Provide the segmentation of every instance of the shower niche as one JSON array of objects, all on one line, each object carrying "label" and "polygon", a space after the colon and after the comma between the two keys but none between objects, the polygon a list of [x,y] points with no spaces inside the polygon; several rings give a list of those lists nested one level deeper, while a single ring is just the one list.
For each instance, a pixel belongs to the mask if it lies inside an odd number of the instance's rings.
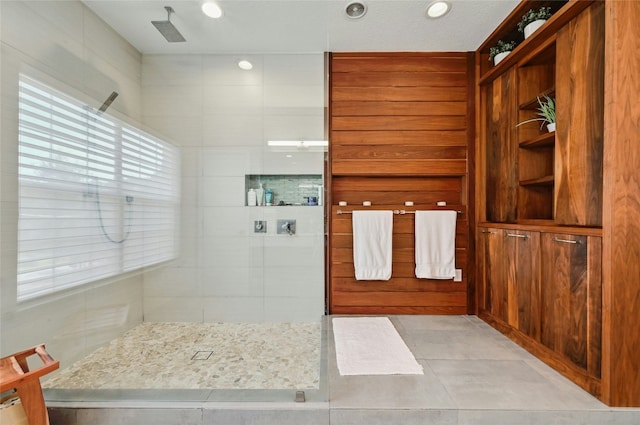
[{"label": "shower niche", "polygon": [[[293,175],[261,174],[252,174],[250,175],[245,175],[245,193],[247,193],[252,189],[256,192],[257,206],[267,206],[266,202],[269,190],[271,193],[271,202],[268,203],[274,206],[322,206],[324,194],[323,179],[321,174],[297,174]],[[260,187],[265,192],[261,195],[265,198],[261,204],[259,199],[261,196]],[[248,196],[245,196],[245,206],[249,206]]]}]

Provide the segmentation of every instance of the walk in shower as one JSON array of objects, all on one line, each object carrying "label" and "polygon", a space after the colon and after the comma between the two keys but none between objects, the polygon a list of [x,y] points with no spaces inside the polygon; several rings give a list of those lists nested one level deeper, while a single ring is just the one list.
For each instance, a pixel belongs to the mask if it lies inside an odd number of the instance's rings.
[{"label": "walk in shower", "polygon": [[[296,143],[269,145],[269,140],[322,140],[324,135],[322,55],[294,56],[279,55],[254,57],[254,74],[243,74],[229,56],[197,56],[178,59],[182,69],[175,73],[173,82],[165,70],[176,66],[177,58],[162,56],[144,57],[143,68],[147,77],[142,97],[150,100],[142,119],[178,145],[182,155],[179,253],[174,260],[148,268],[143,275],[142,300],[143,321],[45,381],[46,400],[113,400],[292,401],[302,396],[306,400],[325,400],[326,340],[324,325],[324,234],[323,177],[326,146],[320,145],[309,148]],[[269,190],[273,198],[270,206],[262,199],[250,206],[246,197],[249,188],[261,194]],[[195,97],[205,92],[196,111],[180,103],[184,97]],[[201,86],[182,78],[182,72],[201,74]],[[295,233],[278,231],[280,222],[295,222]],[[200,121],[197,127],[186,127],[182,121]],[[288,95],[296,92],[296,105],[289,104]],[[309,105],[300,108],[303,98]]]},{"label": "walk in shower", "polygon": [[[60,370],[42,380],[48,402],[130,400],[292,401],[304,390],[306,400],[325,400],[324,259],[324,207],[310,200],[323,186],[325,147],[301,144],[269,147],[268,141],[324,141],[324,54],[240,55],[254,64],[250,72],[238,68],[239,55],[142,55],[103,22],[81,2],[2,2],[2,109],[0,246],[2,326],[0,334],[3,356],[44,342],[51,356],[61,361]],[[179,152],[179,195],[170,246],[164,258],[151,264],[125,266],[122,270],[50,293],[29,293],[22,300],[18,288],[18,230],[20,223],[19,146],[19,82],[21,74],[81,101],[100,121],[111,114],[172,144]],[[101,185],[98,190],[85,182],[83,189],[74,191],[78,203],[93,215],[87,229],[101,230],[100,218],[110,240],[87,245],[91,250],[103,243],[123,265],[154,254],[159,245],[152,233],[165,223],[143,199],[154,191],[132,195]],[[272,189],[279,205],[247,206],[247,189]],[[296,223],[295,234],[277,232],[279,221]],[[132,242],[141,243],[140,257],[132,256],[128,250]],[[140,164],[125,160],[126,166],[145,168]],[[160,173],[147,182],[162,182]],[[65,162],[55,158],[64,172]],[[97,268],[87,263],[86,272]],[[256,232],[256,221],[264,225]],[[135,234],[146,225],[144,234]],[[113,208],[107,205],[113,195]]]}]

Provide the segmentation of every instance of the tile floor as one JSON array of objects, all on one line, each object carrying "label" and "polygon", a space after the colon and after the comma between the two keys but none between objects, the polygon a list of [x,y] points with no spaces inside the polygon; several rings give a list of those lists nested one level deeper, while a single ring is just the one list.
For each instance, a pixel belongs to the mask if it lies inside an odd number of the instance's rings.
[{"label": "tile floor", "polygon": [[170,400],[151,402],[121,402],[117,404],[102,402],[49,402],[52,425],[122,424],[127,425],[223,425],[245,424],[264,425],[383,425],[445,424],[450,425],[595,425],[640,424],[640,409],[619,409],[609,408],[552,370],[495,330],[474,316],[389,316],[417,360],[424,366],[425,375],[385,376],[339,376],[336,366],[330,317],[326,317],[326,382],[319,385],[328,387],[327,398],[321,391],[308,397],[306,403],[294,403],[290,394],[279,401],[267,403],[258,400],[241,402],[224,400],[199,402]]}]

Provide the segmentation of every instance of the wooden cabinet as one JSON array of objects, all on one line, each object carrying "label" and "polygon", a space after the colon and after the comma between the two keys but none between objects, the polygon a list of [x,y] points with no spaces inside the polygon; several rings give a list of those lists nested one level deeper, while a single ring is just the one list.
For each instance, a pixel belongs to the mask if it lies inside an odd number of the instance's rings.
[{"label": "wooden cabinet", "polygon": [[544,233],[541,238],[541,327],[540,340],[543,345],[553,351],[560,359],[584,372],[580,377],[584,381],[583,385],[595,390],[601,375],[602,297],[602,290],[600,262],[601,254],[601,238],[588,236],[557,233]]},{"label": "wooden cabinet", "polygon": [[509,70],[482,89],[486,97],[485,109],[486,123],[486,162],[492,165],[487,168],[485,192],[487,209],[486,214],[488,220],[498,222],[512,222],[516,221],[517,177],[512,171],[514,166],[517,162],[517,148],[513,141],[515,137],[515,124],[516,92],[515,88],[516,80],[515,70]]},{"label": "wooden cabinet", "polygon": [[558,122],[555,149],[556,158],[555,169],[555,209],[554,218],[557,223],[565,225],[602,226],[602,190],[604,100],[604,3],[598,3],[587,9],[558,31],[556,44],[558,53],[556,67],[557,118]]},{"label": "wooden cabinet", "polygon": [[[490,222],[515,223],[539,219],[554,224],[578,226],[602,226],[603,113],[604,25],[604,2],[573,1],[565,3],[535,35],[524,41],[499,65],[486,71],[479,80],[481,103],[478,109],[483,114],[479,130],[485,162],[479,169],[484,172],[482,190],[485,194],[485,219]],[[537,117],[538,99],[546,96],[554,98],[557,110],[557,132],[549,133],[540,121],[525,122]],[[491,39],[479,49],[479,58],[495,42]],[[534,7],[539,7],[541,2],[524,1]],[[514,37],[510,32],[502,36]]]},{"label": "wooden cabinet", "polygon": [[602,330],[601,238],[590,231],[580,234],[559,233],[557,227],[548,229],[541,226],[526,231],[517,225],[510,224],[502,227],[481,227],[479,232],[480,266],[479,315],[589,391],[595,394],[600,393]]},{"label": "wooden cabinet", "polygon": [[[640,161],[637,144],[640,115],[640,31],[640,1],[582,0],[557,1],[523,0],[476,51],[477,86],[476,111],[476,199],[478,302],[478,315],[607,404],[640,407],[640,232]],[[546,94],[556,98],[557,122],[555,134],[542,132],[536,122],[514,127],[535,114],[536,97]],[[508,232],[537,232],[540,236],[538,265],[518,262],[525,247],[495,235]],[[550,5],[554,15],[526,41],[514,30],[524,12]],[[536,321],[533,309],[519,303],[517,319],[512,308],[515,294],[524,294],[529,272],[538,278],[538,303],[539,329],[527,327],[526,318]],[[518,46],[496,67],[488,64],[489,49],[499,40],[517,40]]]},{"label": "wooden cabinet", "polygon": [[486,297],[484,301],[484,309],[495,318],[529,336],[538,339],[540,326],[539,295],[539,280],[538,276],[540,256],[538,232],[489,228],[481,228],[482,244],[485,255],[483,260],[484,268],[481,278],[485,286],[484,293]]}]

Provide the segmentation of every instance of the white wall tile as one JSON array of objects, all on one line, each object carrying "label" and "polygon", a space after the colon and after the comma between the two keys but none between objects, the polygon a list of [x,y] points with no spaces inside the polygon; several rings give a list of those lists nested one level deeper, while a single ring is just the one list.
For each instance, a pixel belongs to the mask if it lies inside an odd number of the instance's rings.
[{"label": "white wall tile", "polygon": [[140,54],[80,2],[39,2],[18,1],[1,3],[0,28],[2,35],[0,71],[2,88],[1,138],[2,178],[0,189],[0,202],[2,209],[0,220],[1,277],[0,282],[2,295],[0,341],[3,352],[14,352],[44,341],[53,356],[64,364],[71,362],[142,320],[143,308],[142,274],[136,274],[99,282],[19,304],[15,300],[17,273],[16,267],[17,157],[17,89],[18,73],[23,71],[47,84],[66,91],[71,95],[85,101],[92,99],[102,102],[114,89],[121,94],[113,106],[113,111],[120,111],[135,119],[139,118],[142,104],[140,83],[141,69]]},{"label": "white wall tile", "polygon": [[149,86],[144,88],[143,109],[143,116],[197,117],[202,116],[203,96],[201,89],[196,86],[173,86],[165,85],[163,86]]},{"label": "white wall tile", "polygon": [[152,86],[157,86],[161,87],[166,85],[177,86],[202,86],[203,82],[202,73],[202,55],[144,55],[142,59],[143,81],[143,87]]},{"label": "white wall tile", "polygon": [[300,116],[290,115],[265,115],[264,120],[264,134],[265,140],[325,140],[324,133],[324,125],[322,120],[319,116],[309,115]]},{"label": "white wall tile", "polygon": [[324,265],[300,266],[293,263],[286,266],[278,267],[264,267],[264,289],[265,297],[302,297],[311,298],[315,297],[322,298],[324,291]]},{"label": "white wall tile", "polygon": [[145,297],[144,308],[144,322],[203,322],[203,310],[204,300],[200,297],[177,297],[173,296],[167,297],[161,297],[150,296]]},{"label": "white wall tile", "polygon": [[245,196],[246,198],[244,177],[203,177],[200,187],[200,207],[213,207],[218,206],[237,207],[246,205]]},{"label": "white wall tile", "polygon": [[148,271],[144,275],[144,296],[154,296],[199,297],[202,293],[200,274],[200,269],[195,267],[169,267],[161,266]]},{"label": "white wall tile", "polygon": [[[263,84],[262,65],[263,59],[262,55],[203,55],[203,81],[206,86],[256,85],[260,86]],[[240,69],[237,64],[240,59],[249,60],[253,65],[253,69],[249,71],[245,71]]]},{"label": "white wall tile", "polygon": [[256,85],[248,86],[206,86],[204,89],[203,111],[205,115],[252,115],[261,116],[263,113],[263,90],[262,86]]},{"label": "white wall tile", "polygon": [[312,298],[295,298],[273,297],[264,297],[264,322],[316,322],[320,320],[324,314],[324,302],[323,298],[314,297]]},{"label": "white wall tile", "polygon": [[266,86],[264,89],[264,106],[267,113],[272,113],[272,108],[277,111],[280,108],[285,108],[293,113],[299,113],[303,112],[308,114],[310,110],[315,114],[322,113],[324,106],[324,85],[310,85],[306,86],[294,85],[279,85],[277,86]]},{"label": "white wall tile", "polygon": [[320,54],[279,55],[266,55],[264,58],[264,76],[265,86],[274,85],[324,85],[324,56],[321,52]]},{"label": "white wall tile", "polygon": [[244,178],[245,174],[250,174],[249,172],[251,165],[251,153],[249,149],[227,148],[208,148],[201,151],[202,165],[202,176],[235,176]]},{"label": "white wall tile", "polygon": [[263,297],[209,297],[204,299],[204,322],[217,322],[221,321],[228,322],[240,322],[249,323],[264,322]]},{"label": "white wall tile", "polygon": [[263,248],[260,239],[243,237],[215,236],[217,237],[208,237],[202,240],[202,248],[200,253],[200,257],[203,267],[214,269],[228,267],[262,267],[263,263]]},{"label": "white wall tile", "polygon": [[263,136],[263,117],[255,115],[223,115],[207,115],[203,117],[203,146],[263,146],[265,142]]},{"label": "white wall tile", "polygon": [[[199,116],[185,117],[187,116],[154,116],[144,115],[143,118],[145,125],[155,130],[155,132],[160,134],[169,141],[174,144],[183,148],[190,148],[201,147],[203,143],[203,129],[202,118]],[[146,90],[143,90],[143,98],[146,98]]]},{"label": "white wall tile", "polygon": [[205,297],[261,297],[264,295],[263,284],[263,269],[260,267],[225,267],[223,268],[210,268],[204,269],[203,274],[202,295]]},{"label": "white wall tile", "polygon": [[[202,236],[205,238],[224,236],[243,237],[247,237],[253,234],[253,221],[249,219],[250,212],[250,208],[244,207],[208,207],[202,209],[204,218],[203,223],[203,229]],[[245,240],[245,244],[249,241]]]}]

